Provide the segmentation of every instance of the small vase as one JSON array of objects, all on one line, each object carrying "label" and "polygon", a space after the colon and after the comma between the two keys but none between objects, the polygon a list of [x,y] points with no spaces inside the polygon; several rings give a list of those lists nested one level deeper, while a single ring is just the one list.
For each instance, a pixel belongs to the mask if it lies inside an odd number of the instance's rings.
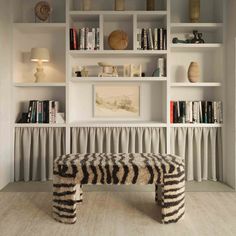
[{"label": "small vase", "polygon": [[200,18],[200,0],[189,0],[189,13],[190,21],[193,23],[198,23]]},{"label": "small vase", "polygon": [[83,10],[86,11],[90,11],[91,9],[91,0],[83,0]]},{"label": "small vase", "polygon": [[191,62],[189,67],[188,70],[188,80],[193,83],[195,83],[199,81],[200,77],[200,68],[198,63],[196,62]]},{"label": "small vase", "polygon": [[125,0],[115,0],[115,11],[124,11],[125,9]]},{"label": "small vase", "polygon": [[154,11],[155,9],[155,0],[146,0],[146,7],[147,11]]}]

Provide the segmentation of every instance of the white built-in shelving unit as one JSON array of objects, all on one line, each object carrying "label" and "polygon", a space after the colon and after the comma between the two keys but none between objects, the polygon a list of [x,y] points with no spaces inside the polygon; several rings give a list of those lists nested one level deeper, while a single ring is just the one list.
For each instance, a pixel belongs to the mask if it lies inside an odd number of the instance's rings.
[{"label": "white built-in shelving unit", "polygon": [[[53,11],[50,23],[35,23],[33,8],[37,1],[15,0],[13,6],[14,11],[13,18],[13,81],[12,85],[14,93],[13,120],[13,127],[63,127],[67,130],[66,141],[66,151],[70,153],[70,128],[84,126],[103,126],[166,127],[167,136],[167,152],[170,152],[170,128],[175,127],[223,127],[223,124],[170,124],[170,100],[220,100],[224,102],[224,95],[223,91],[224,83],[224,0],[209,0],[201,1],[201,23],[190,23],[188,15],[188,0],[156,0],[156,11],[146,11],[146,2],[142,0],[126,0],[126,11],[118,12],[114,10],[114,0],[100,0],[92,1],[92,11],[82,11],[80,0],[51,0]],[[141,100],[142,106],[141,115],[138,120],[104,120],[93,117],[93,85],[99,83],[139,83],[142,89]],[[66,116],[65,124],[18,124],[16,123],[22,111],[27,111],[28,101],[34,99],[47,100],[51,99],[60,101],[61,112],[65,112]],[[95,66],[100,61],[108,61],[116,65],[120,65],[132,63],[141,65],[147,77],[133,78],[122,77],[116,78],[99,78],[94,75],[84,78],[75,78],[72,72],[74,66]],[[94,51],[69,50],[69,31],[70,27],[100,27],[100,50]],[[145,51],[136,49],[136,28],[150,28],[166,27],[168,41],[167,50],[160,51],[156,50]],[[33,83],[35,65],[28,60],[31,47],[48,47],[51,55],[51,63],[44,64],[47,75],[47,81],[40,83]],[[107,42],[108,35],[115,29],[121,29],[127,32],[129,37],[129,44],[127,50],[115,51],[110,49]],[[196,29],[203,33],[206,44],[172,44],[172,37],[185,37],[186,33],[190,33]],[[187,79],[187,70],[191,61],[196,61],[200,64],[201,72],[201,80],[197,83],[189,83]],[[151,76],[156,67],[158,57],[164,57],[167,63],[166,70],[168,76],[159,78]]]}]

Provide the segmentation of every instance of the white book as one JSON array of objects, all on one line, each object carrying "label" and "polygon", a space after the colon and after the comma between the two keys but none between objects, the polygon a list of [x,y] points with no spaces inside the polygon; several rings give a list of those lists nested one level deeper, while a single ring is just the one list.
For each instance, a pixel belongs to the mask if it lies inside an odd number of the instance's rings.
[{"label": "white book", "polygon": [[153,42],[152,31],[150,27],[148,30],[148,45],[149,49],[148,47],[149,50],[153,50]]},{"label": "white book", "polygon": [[163,58],[158,58],[157,68],[159,69],[159,75],[160,77],[164,77],[165,75],[165,59]]},{"label": "white book", "polygon": [[218,123],[219,122],[217,118],[217,112],[218,114],[217,109],[218,111],[217,107],[217,103],[215,100],[213,103],[213,123]]},{"label": "white book", "polygon": [[191,102],[193,101],[189,102],[189,108],[190,106],[189,110],[190,108],[190,113],[189,117],[190,123],[193,123],[193,102]]},{"label": "white book", "polygon": [[137,50],[141,50],[142,49],[141,45],[142,35],[142,30],[141,29],[137,29],[136,33],[137,41]]},{"label": "white book", "polygon": [[84,28],[83,28],[79,30],[80,32],[80,48],[79,46],[80,50],[84,50],[84,37],[85,35]]},{"label": "white book", "polygon": [[96,41],[95,45],[96,43],[96,50],[99,50],[100,48],[100,38],[99,40],[100,34],[100,29],[98,28],[96,28],[95,41]]},{"label": "white book", "polygon": [[95,28],[92,28],[92,50],[95,50],[96,48],[96,42],[95,44],[96,40],[96,35],[95,37],[96,33],[95,30],[96,32]]},{"label": "white book", "polygon": [[154,50],[157,50],[158,48],[158,29],[156,28],[154,28],[154,36],[153,34],[154,41],[153,39],[154,43]]},{"label": "white book", "polygon": [[93,33],[92,32],[88,32],[87,35],[87,49],[89,50],[93,50],[94,49],[93,38]]},{"label": "white book", "polygon": [[202,103],[203,102],[199,101],[199,122],[202,123],[203,123],[203,116],[202,107]]}]

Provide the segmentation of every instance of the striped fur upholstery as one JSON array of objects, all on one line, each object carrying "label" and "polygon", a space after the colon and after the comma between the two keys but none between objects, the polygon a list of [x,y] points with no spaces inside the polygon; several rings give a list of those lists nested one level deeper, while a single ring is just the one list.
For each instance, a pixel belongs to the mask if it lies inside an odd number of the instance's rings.
[{"label": "striped fur upholstery", "polygon": [[124,184],[155,184],[155,189],[156,193],[155,200],[158,201],[158,185],[161,186],[162,193],[160,201],[162,210],[162,222],[167,223],[176,222],[183,217],[185,208],[184,206],[185,196],[185,186],[184,163],[180,158],[172,155],[160,155],[148,153],[129,154],[125,153],[116,154],[98,153],[92,154],[82,154],[64,155],[57,158],[54,162],[53,198],[53,215],[56,220],[65,223],[74,223],[76,220],[76,203],[81,202],[83,197],[82,188],[82,184],[113,184],[117,185]]}]

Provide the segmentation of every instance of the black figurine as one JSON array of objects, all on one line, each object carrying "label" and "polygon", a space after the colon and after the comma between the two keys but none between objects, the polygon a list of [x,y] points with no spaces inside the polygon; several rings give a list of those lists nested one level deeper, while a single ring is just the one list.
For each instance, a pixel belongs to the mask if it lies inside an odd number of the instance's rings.
[{"label": "black figurine", "polygon": [[202,33],[198,33],[198,37],[199,43],[205,43],[205,42],[202,38],[203,34]]}]

